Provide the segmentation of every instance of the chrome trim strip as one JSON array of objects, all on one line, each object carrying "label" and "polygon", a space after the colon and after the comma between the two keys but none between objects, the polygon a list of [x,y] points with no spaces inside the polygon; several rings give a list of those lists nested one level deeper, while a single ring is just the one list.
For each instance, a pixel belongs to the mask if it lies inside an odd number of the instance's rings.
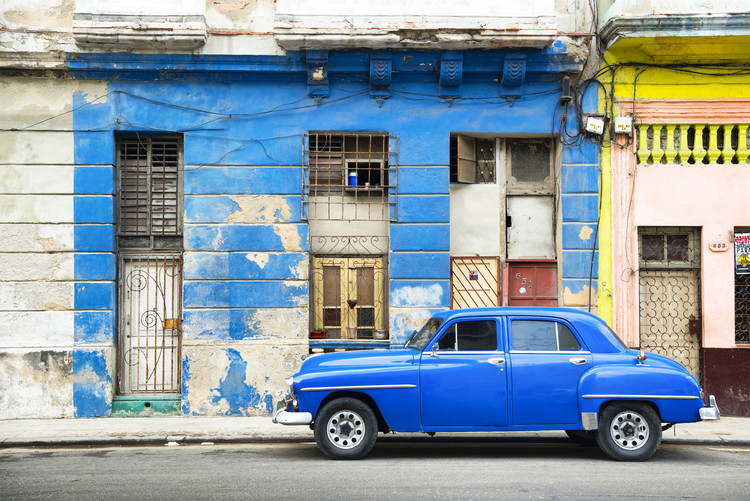
[{"label": "chrome trim strip", "polygon": [[635,399],[657,399],[680,400],[689,400],[700,399],[700,396],[690,396],[668,395],[628,395],[606,394],[599,395],[593,394],[595,395],[584,395],[581,397],[586,399],[607,398],[612,398]]},{"label": "chrome trim strip", "polygon": [[476,350],[472,351],[452,350],[437,350],[433,353],[443,356],[448,356],[453,355],[457,356],[474,355],[503,355],[506,353],[502,351],[480,351]]},{"label": "chrome trim strip", "polygon": [[591,355],[591,351],[569,350],[510,350],[509,354],[566,354]]},{"label": "chrome trim strip", "polygon": [[372,385],[350,386],[342,386],[320,387],[314,387],[299,389],[303,392],[320,391],[354,390],[369,389],[408,389],[417,387],[413,384],[400,384],[398,385]]}]

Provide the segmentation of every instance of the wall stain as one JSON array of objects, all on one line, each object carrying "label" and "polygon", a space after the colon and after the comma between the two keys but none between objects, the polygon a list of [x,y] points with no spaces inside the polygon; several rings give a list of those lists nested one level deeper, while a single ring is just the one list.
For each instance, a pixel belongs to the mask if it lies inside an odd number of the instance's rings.
[{"label": "wall stain", "polygon": [[437,284],[424,287],[403,287],[395,291],[392,296],[392,303],[395,305],[408,307],[434,304],[435,305],[441,304],[444,293],[443,287]]},{"label": "wall stain", "polygon": [[233,196],[229,198],[239,206],[237,210],[228,216],[227,222],[234,223],[277,222],[284,222],[289,220],[292,215],[288,202],[285,198],[278,196]]},{"label": "wall stain", "polygon": [[264,269],[269,260],[269,253],[246,253],[246,258],[250,261],[258,265],[260,269]]},{"label": "wall stain", "polygon": [[582,240],[586,241],[590,240],[591,236],[592,235],[594,231],[591,227],[587,226],[583,226],[580,232],[579,233],[579,238]]},{"label": "wall stain", "polygon": [[213,404],[219,404],[222,400],[229,405],[225,414],[232,415],[240,414],[246,416],[248,407],[256,407],[260,404],[262,400],[270,400],[270,404],[266,403],[272,410],[272,395],[266,395],[264,397],[257,392],[255,388],[249,386],[246,382],[247,362],[243,360],[238,351],[233,349],[227,349],[226,353],[229,359],[229,365],[227,368],[226,375],[221,379],[218,387],[211,390],[216,393],[213,398]]},{"label": "wall stain", "polygon": [[54,311],[66,311],[69,309],[61,305],[54,303],[46,303],[44,304],[44,308],[45,310]]},{"label": "wall stain", "polygon": [[[567,306],[588,306],[589,302],[589,291],[590,289],[588,285],[583,285],[582,289],[578,293],[573,293],[569,287],[565,287],[563,293],[563,303]],[[591,305],[594,306],[598,304],[598,295],[595,289],[593,289],[590,294],[591,298]]]},{"label": "wall stain", "polygon": [[277,236],[278,235],[281,240],[282,245],[285,251],[302,251],[301,242],[301,238],[298,227],[295,225],[274,225],[273,229]]}]

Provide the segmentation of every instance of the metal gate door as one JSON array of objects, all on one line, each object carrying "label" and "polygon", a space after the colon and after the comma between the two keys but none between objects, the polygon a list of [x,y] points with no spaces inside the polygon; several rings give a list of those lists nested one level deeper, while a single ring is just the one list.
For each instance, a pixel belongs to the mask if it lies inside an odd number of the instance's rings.
[{"label": "metal gate door", "polygon": [[693,376],[700,380],[699,354],[700,350],[700,244],[697,230],[688,228],[642,228],[639,235],[640,259],[639,283],[640,295],[639,308],[640,314],[640,346],[643,350],[665,355],[676,360],[688,369]]},{"label": "metal gate door", "polygon": [[179,393],[181,382],[180,368],[181,324],[181,287],[182,263],[180,254],[146,254],[142,255],[122,255],[120,265],[120,292],[119,369],[119,394],[148,393]]},{"label": "metal gate door", "polygon": [[499,257],[451,257],[451,309],[462,308],[499,306]]}]

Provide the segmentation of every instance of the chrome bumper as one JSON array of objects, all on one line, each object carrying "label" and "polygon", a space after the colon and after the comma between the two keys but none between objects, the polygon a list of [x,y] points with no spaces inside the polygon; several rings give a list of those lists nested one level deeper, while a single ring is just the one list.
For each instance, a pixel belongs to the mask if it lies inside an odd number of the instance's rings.
[{"label": "chrome bumper", "polygon": [[718,406],[717,406],[715,397],[711,394],[709,397],[709,406],[701,408],[699,411],[699,413],[701,420],[716,420],[720,419],[720,412]]},{"label": "chrome bumper", "polygon": [[276,402],[276,409],[272,418],[272,423],[287,425],[308,425],[312,422],[313,418],[312,414],[308,412],[292,412],[288,411],[288,407],[294,402],[294,398],[290,394],[286,394]]}]

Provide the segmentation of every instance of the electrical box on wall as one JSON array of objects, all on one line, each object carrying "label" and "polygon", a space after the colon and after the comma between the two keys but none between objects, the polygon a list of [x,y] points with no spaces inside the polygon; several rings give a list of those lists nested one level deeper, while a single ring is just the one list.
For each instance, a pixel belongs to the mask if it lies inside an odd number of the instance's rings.
[{"label": "electrical box on wall", "polygon": [[586,130],[589,132],[600,135],[603,134],[604,128],[604,120],[596,117],[588,117],[586,124]]},{"label": "electrical box on wall", "polygon": [[615,117],[615,134],[627,134],[632,132],[632,117]]}]

